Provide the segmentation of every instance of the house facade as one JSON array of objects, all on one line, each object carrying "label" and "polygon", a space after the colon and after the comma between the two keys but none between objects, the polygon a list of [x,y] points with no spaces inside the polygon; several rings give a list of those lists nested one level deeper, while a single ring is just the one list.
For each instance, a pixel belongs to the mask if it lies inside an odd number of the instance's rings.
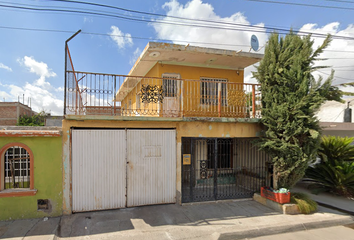
[{"label": "house facade", "polygon": [[76,71],[67,48],[68,60],[66,75],[65,116],[62,127],[63,133],[63,213],[121,208],[155,204],[196,202],[250,197],[270,180],[268,172],[267,156],[258,150],[253,141],[261,134],[261,126],[258,121],[261,116],[261,93],[258,84],[244,84],[244,68],[261,60],[262,54],[246,53],[226,50],[150,42],[143,51],[128,75],[105,74]]},{"label": "house facade", "polygon": [[61,216],[63,199],[62,196],[62,138],[61,129],[56,128],[34,127],[10,127],[8,126],[4,129],[0,130],[0,204],[1,208],[0,213],[0,221],[5,220]]}]

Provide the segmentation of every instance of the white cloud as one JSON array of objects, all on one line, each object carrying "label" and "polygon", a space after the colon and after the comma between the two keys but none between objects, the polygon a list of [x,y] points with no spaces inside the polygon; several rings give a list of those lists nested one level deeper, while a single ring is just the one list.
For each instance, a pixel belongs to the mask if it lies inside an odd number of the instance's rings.
[{"label": "white cloud", "polygon": [[17,101],[19,96],[22,103],[22,98],[24,95],[24,104],[29,105],[28,98],[30,98],[31,106],[34,111],[39,112],[43,110],[49,112],[53,115],[63,115],[63,100],[60,99],[48,90],[40,87],[36,85],[27,82],[23,87],[21,87],[14,85],[0,85],[7,90],[7,94],[4,95],[0,90],[1,101],[5,97],[7,101]]},{"label": "white cloud", "polygon": [[[164,24],[160,24],[156,22],[152,24],[158,36],[158,38],[174,40],[174,43],[186,44],[186,41],[190,41],[190,44],[198,46],[220,48],[224,49],[250,51],[250,40],[252,35],[254,34],[259,38],[260,46],[264,45],[267,39],[267,34],[264,32],[257,33],[249,31],[226,30],[221,28],[238,28],[234,25],[223,25],[215,23],[206,23],[202,25],[211,25],[219,28],[211,28],[183,26]],[[239,12],[236,12],[228,17],[221,17],[216,14],[212,5],[207,3],[204,3],[200,0],[192,0],[184,5],[179,3],[177,0],[173,0],[167,2],[162,6],[165,11],[167,16],[173,16],[185,18],[189,18],[206,20],[218,22],[226,22],[232,24],[242,24],[247,26],[251,26],[251,24],[243,14]],[[187,20],[178,20],[165,17],[163,21],[177,21],[178,23],[191,24],[191,22]],[[263,26],[263,22],[256,25],[259,26]],[[201,44],[204,43],[213,43],[211,44]],[[203,42],[201,43],[193,43],[195,42]]]},{"label": "white cloud", "polygon": [[26,66],[29,70],[30,72],[34,73],[39,76],[39,78],[34,84],[41,87],[49,87],[50,85],[47,81],[46,83],[46,78],[50,77],[54,77],[57,76],[56,73],[51,70],[46,63],[37,61],[32,57],[25,56],[17,61],[22,65]]},{"label": "white cloud", "polygon": [[19,98],[22,103],[24,95],[24,104],[29,105],[28,99],[30,99],[32,109],[37,112],[44,110],[51,113],[53,115],[63,115],[63,104],[62,95],[63,89],[62,87],[56,88],[52,86],[49,82],[46,82],[46,79],[50,77],[55,77],[56,75],[48,66],[46,63],[37,61],[32,57],[25,56],[17,61],[29,70],[29,72],[35,73],[40,79],[33,79],[33,83],[27,82],[23,86],[19,86],[14,84],[4,84],[0,83],[0,101],[3,101],[5,97],[5,101],[18,101]]},{"label": "white cloud", "polygon": [[130,62],[129,60],[130,65],[134,65],[139,56],[140,56],[141,52],[140,48],[138,47],[133,53],[133,54],[130,58]]},{"label": "white cloud", "polygon": [[[354,41],[342,39],[336,39],[334,38],[331,43],[329,47],[321,54],[320,58],[327,58],[328,60],[318,62],[317,65],[331,66],[331,68],[321,70],[315,73],[316,76],[321,75],[325,78],[329,75],[332,68],[335,70],[334,84],[339,84],[349,82],[354,82],[354,80],[352,76],[354,71]],[[335,35],[349,37],[354,37],[354,25],[348,25],[346,29],[340,30],[340,23],[334,22],[318,28],[317,24],[307,24],[303,26],[300,30],[301,31]],[[314,43],[314,48],[316,48],[323,43],[324,38],[313,37]]]},{"label": "white cloud", "polygon": [[111,31],[109,34],[111,38],[117,45],[119,49],[125,48],[126,45],[131,46],[133,45],[133,41],[131,37],[131,34],[127,33],[124,34],[123,32],[119,30],[119,28],[115,26],[111,26]]},{"label": "white cloud", "polygon": [[7,66],[2,63],[0,63],[0,68],[4,69],[8,71],[12,72],[12,69],[11,68]]},{"label": "white cloud", "polygon": [[84,17],[84,23],[88,23],[86,22],[91,23],[93,22],[93,18],[89,17]]},{"label": "white cloud", "polygon": [[[162,6],[165,10],[167,16],[174,16],[178,17],[208,20],[218,22],[224,22],[231,23],[227,26],[215,23],[211,24],[215,27],[221,27],[219,28],[209,28],[172,25],[166,24],[153,23],[152,25],[157,33],[157,37],[163,39],[170,39],[177,44],[187,44],[186,41],[190,41],[190,45],[197,46],[225,49],[249,52],[251,47],[250,42],[251,37],[254,33],[258,38],[260,47],[264,46],[268,38],[265,30],[261,32],[227,30],[221,28],[237,28],[237,26],[232,24],[240,24],[248,26],[257,26],[264,27],[263,23],[252,25],[241,12],[236,12],[228,17],[222,17],[216,14],[212,5],[207,3],[204,3],[200,0],[192,0],[184,5],[179,3],[177,0],[173,0],[167,2]],[[255,68],[251,66],[245,69],[245,82],[251,82],[255,84],[256,80],[251,78],[251,71],[255,71]],[[191,22],[187,20],[178,20],[178,23],[183,23],[190,24]],[[166,17],[162,20],[166,21],[177,20]],[[258,53],[263,53],[264,49],[260,49]],[[202,44],[204,43],[212,43],[210,44]]]}]

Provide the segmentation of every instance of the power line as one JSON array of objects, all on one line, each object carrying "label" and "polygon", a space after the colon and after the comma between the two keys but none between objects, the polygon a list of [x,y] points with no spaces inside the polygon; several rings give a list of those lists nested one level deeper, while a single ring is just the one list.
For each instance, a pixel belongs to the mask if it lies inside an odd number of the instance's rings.
[{"label": "power line", "polygon": [[[152,20],[140,19],[135,17],[120,16],[111,14],[95,12],[91,12],[87,10],[84,11],[72,10],[49,8],[38,8],[19,6],[2,5],[0,7],[17,9],[35,11],[42,11],[59,12],[70,13],[87,14],[92,15],[109,17],[118,18],[125,20],[154,23],[175,25],[179,26],[200,27],[206,28],[219,29],[238,31],[258,32],[263,33],[269,33],[270,30],[277,31],[288,32],[291,30],[289,29],[272,28],[266,27],[254,26],[242,24],[237,24],[237,26],[247,27],[245,28],[232,28],[228,27],[212,26],[196,24],[189,24],[177,22],[164,21],[158,20]],[[315,33],[314,32],[298,31],[297,34],[302,35],[306,35],[310,34],[315,37],[323,38],[327,37],[327,34]],[[354,37],[348,37],[344,36],[332,35],[332,39],[337,39],[354,40]],[[251,29],[255,27],[257,29]]]},{"label": "power line", "polygon": [[354,4],[354,2],[352,1],[338,0],[324,0],[327,1],[334,2],[347,3]]},{"label": "power line", "polygon": [[[196,44],[215,45],[233,46],[237,47],[238,46],[250,47],[250,45],[246,45],[228,44],[219,43],[201,42],[182,40],[167,39],[151,38],[145,37],[129,36],[129,38],[136,39],[145,40],[160,41],[177,42],[192,43]],[[7,29],[22,30],[33,31],[48,32],[67,33],[75,33],[75,31],[60,30],[44,29],[28,28],[14,27],[0,26],[0,28]],[[80,33],[88,35],[92,35],[109,36],[126,37],[125,35],[109,34],[99,33],[87,32],[83,31]]]},{"label": "power line", "polygon": [[[353,81],[353,79],[345,78],[336,76],[333,78],[339,78],[340,79]],[[332,74],[325,73],[321,71],[316,70],[318,71],[317,72],[330,76]],[[336,84],[335,86],[337,86]]]},{"label": "power line", "polygon": [[[251,47],[248,45],[226,44],[222,43],[201,42],[184,40],[171,39],[151,38],[146,37],[130,36],[129,38],[135,39],[146,40],[158,41],[175,42],[181,42],[195,44],[215,45],[232,46],[240,46]],[[0,24],[0,28],[5,29],[21,30],[30,31],[48,32],[67,33],[75,33],[75,31],[61,30],[47,29],[29,28],[17,27],[1,26]],[[118,35],[103,33],[98,33],[81,31],[82,34],[91,35],[109,36],[126,37],[125,35]],[[354,51],[333,50],[329,50],[325,49],[324,51],[349,53],[354,53]],[[322,60],[343,59],[354,59],[354,58],[326,58]]]},{"label": "power line", "polygon": [[307,4],[303,3],[287,2],[274,1],[258,0],[247,0],[249,1],[265,3],[279,4],[286,5],[304,6],[309,7],[326,8],[332,9],[347,10],[354,10],[354,8],[348,7],[329,6],[325,5]]}]

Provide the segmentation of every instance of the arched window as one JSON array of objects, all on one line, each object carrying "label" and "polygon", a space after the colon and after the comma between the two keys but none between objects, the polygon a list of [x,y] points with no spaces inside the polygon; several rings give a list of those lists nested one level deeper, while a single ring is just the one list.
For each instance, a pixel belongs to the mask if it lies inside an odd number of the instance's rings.
[{"label": "arched window", "polygon": [[11,192],[19,190],[31,190],[34,188],[33,177],[33,154],[29,147],[24,144],[20,143],[9,143],[1,148],[0,151],[1,160],[0,163],[0,173],[1,179],[0,192]]}]

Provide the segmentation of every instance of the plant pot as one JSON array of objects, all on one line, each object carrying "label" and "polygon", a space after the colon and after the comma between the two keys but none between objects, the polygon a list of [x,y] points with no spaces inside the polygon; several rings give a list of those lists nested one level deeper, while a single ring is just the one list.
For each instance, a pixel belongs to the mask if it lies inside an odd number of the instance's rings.
[{"label": "plant pot", "polygon": [[289,203],[290,201],[290,192],[286,193],[276,193],[269,189],[271,188],[268,187],[261,187],[261,196],[273,201],[277,202],[281,204]]}]

